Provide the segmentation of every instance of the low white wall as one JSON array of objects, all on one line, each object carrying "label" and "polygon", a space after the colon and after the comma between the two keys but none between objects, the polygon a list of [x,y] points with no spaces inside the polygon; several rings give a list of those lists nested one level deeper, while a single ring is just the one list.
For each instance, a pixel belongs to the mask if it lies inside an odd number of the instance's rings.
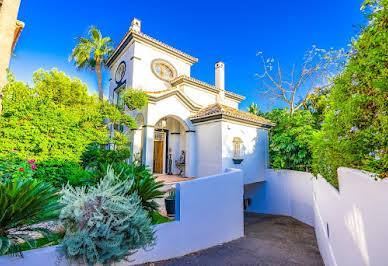
[{"label": "low white wall", "polygon": [[[141,250],[129,258],[129,261],[123,261],[115,265],[130,265],[167,259],[181,256],[227,242],[244,236],[244,221],[242,204],[243,192],[243,175],[241,170],[228,169],[227,173],[181,182],[176,185],[177,199],[177,217],[176,221],[155,226],[157,241],[155,246],[149,250]],[[12,256],[0,256],[0,265],[26,265],[30,266],[53,265],[68,265],[69,261],[65,260],[58,251],[56,247],[48,247],[24,252],[24,258],[20,258]]]},{"label": "low white wall", "polygon": [[314,225],[314,217],[312,192],[314,176],[309,173],[287,170],[277,170],[267,169],[265,172],[265,177],[266,181],[245,186],[245,197],[251,199],[251,204],[246,211],[253,212],[284,215],[291,216],[303,222],[312,226]]},{"label": "low white wall", "polygon": [[376,180],[372,174],[366,173],[358,170],[346,168],[339,168],[338,172],[339,178],[339,192],[335,189],[322,178],[320,178],[314,182],[314,189],[316,224],[315,228],[319,246],[321,253],[326,265],[388,265],[388,254],[387,250],[388,238],[388,210],[387,206],[388,198],[388,179]]},{"label": "low white wall", "polygon": [[275,171],[270,169],[266,171],[266,182],[245,186],[245,197],[250,197],[252,201],[247,211],[275,214],[279,214],[291,216],[301,221],[314,226],[321,255],[326,265],[377,266],[388,265],[388,253],[386,249],[388,241],[388,211],[387,207],[388,197],[388,179],[376,180],[372,174],[349,168],[338,168],[339,182],[339,191],[321,177],[315,178],[308,173],[286,170]]}]

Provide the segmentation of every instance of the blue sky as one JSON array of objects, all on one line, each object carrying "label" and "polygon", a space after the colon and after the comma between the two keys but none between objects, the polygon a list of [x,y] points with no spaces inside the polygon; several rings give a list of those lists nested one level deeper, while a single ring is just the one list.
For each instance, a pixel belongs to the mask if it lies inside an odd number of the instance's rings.
[{"label": "blue sky", "polygon": [[[277,59],[285,67],[284,71],[288,71],[287,66],[301,61],[304,52],[314,44],[321,48],[346,48],[351,38],[357,34],[359,26],[365,23],[365,19],[360,11],[362,0],[312,0],[232,1],[152,1],[104,0],[63,1],[41,0],[32,1],[22,0],[18,18],[27,24],[13,53],[18,56],[11,59],[10,68],[18,80],[31,83],[33,72],[40,68],[47,70],[55,67],[72,77],[79,78],[88,85],[90,91],[96,91],[97,82],[95,73],[75,70],[73,64],[68,61],[68,57],[76,43],[74,37],[85,36],[90,25],[94,25],[101,30],[103,35],[109,35],[117,44],[129,28],[131,19],[135,16],[142,21],[142,32],[198,58],[199,62],[192,66],[192,77],[214,85],[214,62],[225,61],[226,89],[248,97],[239,107],[244,110],[253,100],[266,111],[269,107],[271,101],[259,95],[260,84],[253,74],[262,72],[261,65],[256,53],[261,50],[265,56]],[[108,78],[105,72],[104,79],[104,93],[107,94]],[[278,104],[271,107],[282,106]]]}]

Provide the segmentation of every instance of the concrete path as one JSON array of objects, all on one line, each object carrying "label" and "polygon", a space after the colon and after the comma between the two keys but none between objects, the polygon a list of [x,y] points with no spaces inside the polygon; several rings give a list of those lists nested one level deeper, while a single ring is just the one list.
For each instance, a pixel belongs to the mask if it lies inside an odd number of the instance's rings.
[{"label": "concrete path", "polygon": [[324,265],[319,252],[313,228],[290,217],[285,216],[258,214],[248,213],[245,217],[245,237],[228,243],[182,257],[160,262],[147,264],[148,265],[166,266],[195,265],[201,266],[210,265],[292,265]]}]

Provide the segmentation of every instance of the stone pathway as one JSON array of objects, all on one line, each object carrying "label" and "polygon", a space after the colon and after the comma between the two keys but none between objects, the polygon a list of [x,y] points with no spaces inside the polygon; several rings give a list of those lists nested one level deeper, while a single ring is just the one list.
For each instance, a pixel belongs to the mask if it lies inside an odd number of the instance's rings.
[{"label": "stone pathway", "polygon": [[167,266],[190,265],[199,265],[203,266],[210,265],[214,266],[221,265],[320,265],[324,265],[317,246],[314,229],[307,225],[290,217],[285,216],[258,214],[249,213],[245,215],[245,237],[228,243],[182,257],[160,262],[145,264],[146,265]]}]

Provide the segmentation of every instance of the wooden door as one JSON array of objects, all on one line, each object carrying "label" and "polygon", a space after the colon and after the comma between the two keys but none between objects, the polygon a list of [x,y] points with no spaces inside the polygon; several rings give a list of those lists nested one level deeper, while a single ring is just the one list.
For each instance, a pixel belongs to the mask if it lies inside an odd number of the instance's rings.
[{"label": "wooden door", "polygon": [[156,173],[163,173],[163,141],[155,140],[154,143],[154,158],[153,172]]}]

